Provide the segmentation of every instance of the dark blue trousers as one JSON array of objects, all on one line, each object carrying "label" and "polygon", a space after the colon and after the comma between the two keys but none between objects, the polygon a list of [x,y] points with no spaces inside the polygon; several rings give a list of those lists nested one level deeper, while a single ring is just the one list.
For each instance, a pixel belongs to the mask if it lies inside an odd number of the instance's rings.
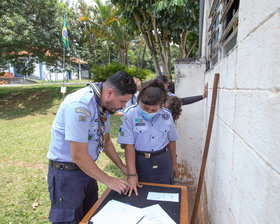
[{"label": "dark blue trousers", "polygon": [[[136,155],[136,168],[138,176],[138,180],[142,182],[148,182],[166,184],[174,184],[174,171],[172,165],[170,152],[168,149],[168,151],[156,156],[151,156],[154,158],[146,158],[142,155]],[[153,167],[156,163],[157,167],[158,168],[153,168]]]},{"label": "dark blue trousers", "polygon": [[49,165],[48,176],[48,187],[50,195],[51,207],[49,217],[49,221],[56,224],[56,223],[73,224],[79,223],[93,205],[98,199],[98,188],[97,181],[86,175],[83,171],[61,170],[54,168]]}]

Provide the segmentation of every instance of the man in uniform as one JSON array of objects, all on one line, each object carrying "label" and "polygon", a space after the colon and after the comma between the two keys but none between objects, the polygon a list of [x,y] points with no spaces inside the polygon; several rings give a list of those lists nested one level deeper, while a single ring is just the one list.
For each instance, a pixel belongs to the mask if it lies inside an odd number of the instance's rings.
[{"label": "man in uniform", "polygon": [[49,217],[50,222],[57,223],[79,223],[98,198],[98,187],[96,181],[100,181],[106,185],[111,189],[116,191],[121,194],[126,192],[129,186],[126,181],[109,176],[98,167],[95,162],[103,149],[107,156],[121,169],[124,174],[127,174],[127,169],[119,157],[114,147],[109,135],[109,119],[111,114],[124,107],[136,91],[136,86],[131,76],[125,72],[120,71],[109,77],[104,83],[93,83],[67,96],[60,106],[53,124],[52,129],[51,141],[47,157],[49,158],[48,182],[48,186],[50,194],[51,206]]}]

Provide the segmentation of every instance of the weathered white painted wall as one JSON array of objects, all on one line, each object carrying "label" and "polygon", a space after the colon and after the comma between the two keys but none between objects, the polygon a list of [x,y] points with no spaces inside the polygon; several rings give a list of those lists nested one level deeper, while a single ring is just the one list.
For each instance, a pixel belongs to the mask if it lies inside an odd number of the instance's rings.
[{"label": "weathered white painted wall", "polygon": [[[205,175],[206,195],[208,203],[206,207],[208,211],[210,223],[246,223],[280,223],[280,158],[279,154],[280,136],[280,71],[279,67],[280,57],[280,1],[271,0],[267,1],[252,1],[240,0],[239,19],[237,45],[227,56],[222,59],[212,68],[201,76],[209,81],[209,97],[204,111],[205,119],[203,126],[206,130],[211,102],[211,96],[214,74],[220,72],[220,78],[215,117]],[[198,124],[190,119],[186,122],[185,112],[177,125],[179,133],[187,129],[191,129]],[[191,145],[192,139],[178,140],[178,151],[184,150],[180,147],[186,144]],[[181,73],[187,76],[187,65],[177,64],[175,68]],[[188,156],[195,159],[199,157],[194,150],[187,154],[180,154],[179,158],[181,160],[189,158],[181,158],[180,156]],[[197,173],[190,167],[190,172],[198,179]],[[179,83],[179,88],[184,88],[184,82]],[[192,161],[190,165],[201,162],[201,158],[199,161]],[[206,8],[210,4],[206,0]],[[194,136],[196,140],[200,136]]]},{"label": "weathered white painted wall", "polygon": [[[187,182],[191,184],[195,184],[198,180],[192,177],[199,175],[200,164],[196,161],[200,161],[202,157],[203,142],[204,134],[203,130],[204,124],[204,109],[205,99],[200,101],[189,105],[182,106],[182,114],[178,120],[177,119],[176,125],[179,131],[179,141],[177,141],[177,158],[179,165],[181,175],[180,176],[179,181],[183,182]],[[178,60],[175,66],[176,73],[175,84],[175,92],[178,97],[187,97],[191,96],[202,95],[204,87],[204,76],[202,75],[205,71],[205,62],[201,59],[189,61],[187,64],[184,60],[179,62]]]}]

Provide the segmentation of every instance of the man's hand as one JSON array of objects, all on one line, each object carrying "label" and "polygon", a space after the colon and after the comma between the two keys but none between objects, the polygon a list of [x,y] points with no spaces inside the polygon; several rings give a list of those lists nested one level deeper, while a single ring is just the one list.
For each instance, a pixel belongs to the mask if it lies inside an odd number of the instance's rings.
[{"label": "man's hand", "polygon": [[106,184],[109,188],[119,193],[120,194],[122,193],[127,194],[129,187],[129,186],[128,182],[112,177],[111,177],[110,181],[107,183]]}]

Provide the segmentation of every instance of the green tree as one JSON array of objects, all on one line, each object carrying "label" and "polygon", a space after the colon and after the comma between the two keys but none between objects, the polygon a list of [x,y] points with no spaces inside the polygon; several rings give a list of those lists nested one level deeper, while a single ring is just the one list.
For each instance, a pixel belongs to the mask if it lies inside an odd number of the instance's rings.
[{"label": "green tree", "polygon": [[[111,57],[115,57],[112,52],[117,51],[122,64],[128,64],[128,52],[130,43],[134,38],[134,32],[126,24],[124,19],[120,17],[120,11],[114,5],[109,2],[103,4],[100,0],[96,0],[96,7],[87,7],[83,1],[80,1],[80,22],[86,25],[86,29],[84,32],[86,38],[85,39],[86,42],[91,42],[91,46],[96,45],[101,45],[97,41],[98,38],[102,39],[102,48],[99,50],[103,51],[103,55],[108,56],[108,60],[103,62],[106,64],[112,62]],[[95,61],[99,61],[99,59],[95,57]]]},{"label": "green tree", "polygon": [[61,34],[63,15],[62,13],[65,9],[64,5],[54,0],[28,0],[24,1],[16,0],[5,0],[0,2],[0,66],[5,67],[9,63],[19,68],[19,72],[23,74],[29,74],[33,72],[34,68],[34,63],[40,61],[46,61],[50,62],[60,57],[62,51]]},{"label": "green tree", "polygon": [[117,0],[112,0],[112,3],[120,7],[127,21],[130,25],[138,28],[141,33],[150,52],[153,60],[156,72],[159,76],[160,72],[160,66],[162,66],[164,74],[170,78],[171,78],[171,69],[170,46],[171,43],[178,44],[180,49],[180,56],[181,58],[186,56],[186,46],[189,46],[188,41],[191,39],[187,37],[189,33],[198,33],[199,2],[200,1],[174,0],[139,0],[135,1]]}]

